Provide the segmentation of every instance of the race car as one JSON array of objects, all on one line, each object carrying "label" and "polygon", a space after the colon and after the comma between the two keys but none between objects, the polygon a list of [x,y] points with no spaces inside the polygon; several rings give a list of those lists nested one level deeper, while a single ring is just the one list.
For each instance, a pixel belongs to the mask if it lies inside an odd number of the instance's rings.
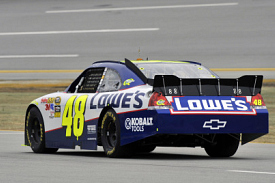
[{"label": "race car", "polygon": [[139,60],[137,61],[125,59],[124,61],[99,61],[95,62],[81,73],[63,92],[56,92],[43,96],[32,101],[26,110],[25,125],[25,145],[30,146],[34,153],[54,153],[60,148],[74,149],[78,145],[81,149],[96,150],[98,146],[102,146],[107,157],[129,157],[136,153],[147,153],[152,151],[158,146],[195,147],[203,147],[208,155],[212,157],[229,157],[234,155],[240,143],[245,144],[263,135],[268,133],[268,112],[261,94],[263,75],[248,75],[233,79],[223,79],[209,69],[197,62],[187,61]]}]

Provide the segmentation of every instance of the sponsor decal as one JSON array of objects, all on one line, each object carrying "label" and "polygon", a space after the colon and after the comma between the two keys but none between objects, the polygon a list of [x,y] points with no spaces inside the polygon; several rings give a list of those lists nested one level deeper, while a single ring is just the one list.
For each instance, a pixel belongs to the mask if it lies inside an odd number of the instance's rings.
[{"label": "sponsor decal", "polygon": [[87,140],[91,140],[94,141],[98,139],[94,138],[87,138]]},{"label": "sponsor decal", "polygon": [[173,101],[171,103],[174,109],[170,109],[171,114],[226,114],[239,114],[256,115],[256,111],[255,110],[250,108],[250,104],[251,103],[247,102],[246,97],[242,97],[222,96],[199,96],[201,97],[193,96],[187,96],[183,97],[173,97]]},{"label": "sponsor decal", "polygon": [[[142,98],[145,96],[145,93],[138,91],[134,93],[124,93],[108,94],[104,94],[102,95],[96,94],[92,97],[90,105],[90,109],[103,108],[106,106],[109,106],[113,108],[141,108],[143,104]],[[97,102],[95,102],[96,100],[97,98]]]},{"label": "sponsor decal", "polygon": [[147,126],[153,126],[153,117],[138,117],[134,118],[126,118],[125,122],[125,126],[126,130],[131,130],[133,132],[143,132],[146,125]]},{"label": "sponsor decal", "polygon": [[41,101],[41,103],[47,103],[48,99],[46,98],[42,98]]},{"label": "sponsor decal", "polygon": [[58,105],[54,106],[55,113],[56,112],[61,112],[61,106],[59,105]]},{"label": "sponsor decal", "polygon": [[61,97],[59,96],[57,97],[56,97],[54,102],[56,105],[60,105],[61,101]]},{"label": "sponsor decal", "polygon": [[204,128],[208,128],[212,130],[219,130],[221,128],[225,128],[225,127],[227,123],[227,121],[221,121],[218,119],[212,119],[209,121],[205,121],[203,127]]},{"label": "sponsor decal", "polygon": [[47,103],[54,103],[55,98],[54,97],[50,97],[49,99],[48,97]]},{"label": "sponsor decal", "polygon": [[50,111],[54,111],[54,104],[47,104],[49,103],[45,104],[45,110],[47,111],[52,110]]},{"label": "sponsor decal", "polygon": [[51,119],[55,117],[55,112],[51,110],[49,114],[49,118],[51,118]]},{"label": "sponsor decal", "polygon": [[41,99],[40,103],[45,105],[45,111],[49,111],[49,117],[52,118],[57,118],[61,117],[61,107],[60,105],[61,101],[61,97],[60,96],[56,97],[42,98]]},{"label": "sponsor decal", "polygon": [[165,105],[165,100],[161,99],[157,101],[156,104],[159,105]]},{"label": "sponsor decal", "polygon": [[132,78],[125,80],[123,84],[124,86],[129,85],[133,82],[134,82],[136,81]]},{"label": "sponsor decal", "polygon": [[49,117],[52,118],[59,118],[61,115],[61,106],[59,105],[49,104],[45,104],[45,110],[48,111],[49,111]]},{"label": "sponsor decal", "polygon": [[40,104],[41,103],[55,103],[56,105],[60,105],[61,101],[61,97],[59,96],[57,97],[53,97],[45,98],[41,98]]},{"label": "sponsor decal", "polygon": [[87,125],[87,134],[96,134],[96,125]]},{"label": "sponsor decal", "polygon": [[61,116],[61,106],[60,105],[56,105],[55,107],[54,105],[54,117],[56,118]]}]

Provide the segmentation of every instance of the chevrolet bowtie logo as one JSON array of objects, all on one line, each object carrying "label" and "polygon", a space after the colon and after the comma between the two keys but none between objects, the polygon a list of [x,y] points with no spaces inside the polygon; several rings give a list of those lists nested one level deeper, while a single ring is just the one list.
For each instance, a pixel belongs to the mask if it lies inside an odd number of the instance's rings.
[{"label": "chevrolet bowtie logo", "polygon": [[205,121],[203,127],[204,128],[210,128],[212,130],[219,130],[221,128],[225,128],[227,122],[225,121],[219,121],[219,119],[212,119],[209,121]]}]

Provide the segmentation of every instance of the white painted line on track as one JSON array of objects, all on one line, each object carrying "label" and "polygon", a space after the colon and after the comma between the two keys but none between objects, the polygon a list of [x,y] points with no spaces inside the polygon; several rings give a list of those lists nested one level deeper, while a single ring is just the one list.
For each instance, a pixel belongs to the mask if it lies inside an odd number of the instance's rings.
[{"label": "white painted line on track", "polygon": [[133,32],[150,31],[157,31],[160,29],[158,28],[134,28],[132,29],[110,29],[92,30],[76,30],[58,31],[47,31],[29,32],[12,32],[0,33],[0,36],[4,36],[21,35],[38,35],[55,34],[69,34],[86,33],[104,33],[121,32]]},{"label": "white painted line on track", "polygon": [[244,173],[259,174],[260,174],[275,175],[275,172],[264,172],[252,171],[238,170],[227,170],[231,172]]},{"label": "white painted line on track", "polygon": [[76,54],[70,54],[66,55],[0,55],[0,59],[6,59],[21,58],[64,58],[73,57],[77,57],[80,55]]},{"label": "white painted line on track", "polygon": [[238,5],[238,3],[219,3],[215,4],[201,4],[183,5],[157,6],[138,7],[131,7],[117,8],[113,8],[95,9],[88,9],[70,10],[58,10],[46,11],[46,13],[71,13],[88,12],[96,12],[113,11],[117,11],[134,10],[146,10],[159,9],[163,9],[180,8],[188,8],[205,7],[210,7],[227,6],[231,6]]}]

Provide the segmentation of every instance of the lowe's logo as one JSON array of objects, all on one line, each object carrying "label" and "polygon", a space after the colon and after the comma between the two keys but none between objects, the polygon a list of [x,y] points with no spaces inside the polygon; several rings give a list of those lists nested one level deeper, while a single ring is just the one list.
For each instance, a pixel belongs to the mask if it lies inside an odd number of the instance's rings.
[{"label": "lowe's logo", "polygon": [[212,130],[219,130],[221,128],[225,128],[225,127],[227,123],[226,121],[219,121],[219,119],[212,119],[209,121],[205,121],[203,127],[204,128],[208,128]]},{"label": "lowe's logo", "polygon": [[221,113],[242,114],[255,115],[256,111],[252,109],[251,110],[250,105],[247,101],[246,97],[242,97],[222,96],[187,96],[183,97],[173,97],[173,99],[171,102],[173,109],[171,110],[171,114],[179,114],[183,113],[188,114],[188,113],[192,114],[199,113],[209,114],[214,113]]},{"label": "lowe's logo", "polygon": [[90,109],[96,109],[105,108],[103,107],[109,106],[113,108],[142,108],[143,104],[143,99],[145,95],[145,93],[141,92],[139,90],[134,93],[110,93],[112,94],[106,93],[107,94],[96,93],[91,99],[90,105]]}]

